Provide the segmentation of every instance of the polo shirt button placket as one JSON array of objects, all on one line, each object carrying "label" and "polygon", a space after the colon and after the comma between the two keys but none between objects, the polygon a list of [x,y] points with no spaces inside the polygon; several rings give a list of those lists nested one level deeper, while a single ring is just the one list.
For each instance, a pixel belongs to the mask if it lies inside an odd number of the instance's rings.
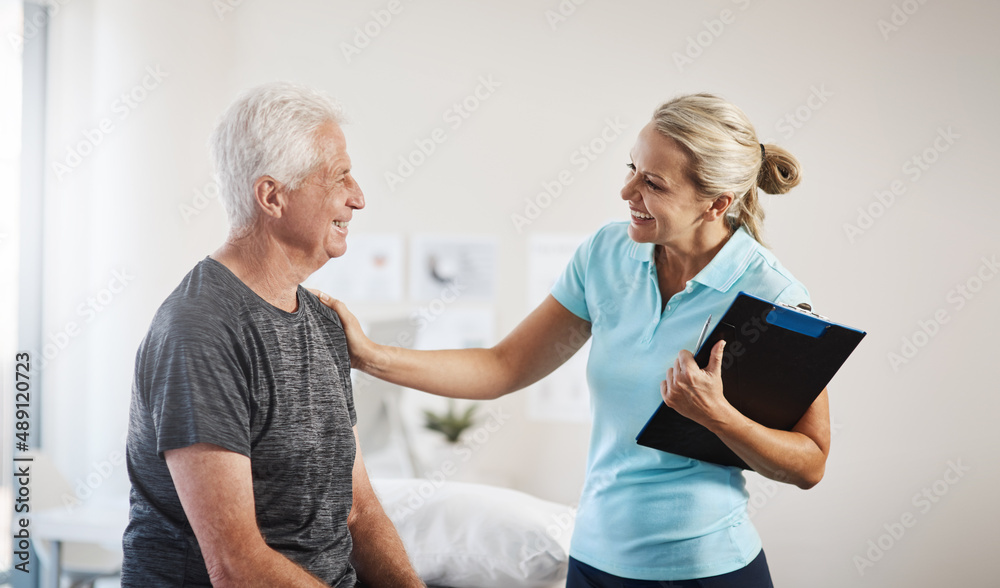
[{"label": "polo shirt button placket", "polygon": [[[641,340],[641,345],[648,345],[652,340],[655,331],[661,317],[654,309],[655,317],[648,323],[646,328],[643,332]],[[657,300],[657,308],[659,304],[658,284],[654,265],[650,262],[648,271],[648,275],[651,287],[655,293],[653,297]]]}]

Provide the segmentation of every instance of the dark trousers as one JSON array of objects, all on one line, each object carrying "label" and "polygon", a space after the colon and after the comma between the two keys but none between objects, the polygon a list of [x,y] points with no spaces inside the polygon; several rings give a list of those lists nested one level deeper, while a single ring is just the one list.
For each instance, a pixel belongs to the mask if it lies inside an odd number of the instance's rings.
[{"label": "dark trousers", "polygon": [[606,573],[570,557],[566,588],[747,588],[773,588],[765,554],[762,550],[757,557],[744,568],[725,574],[699,579],[667,581],[653,581],[628,579]]}]

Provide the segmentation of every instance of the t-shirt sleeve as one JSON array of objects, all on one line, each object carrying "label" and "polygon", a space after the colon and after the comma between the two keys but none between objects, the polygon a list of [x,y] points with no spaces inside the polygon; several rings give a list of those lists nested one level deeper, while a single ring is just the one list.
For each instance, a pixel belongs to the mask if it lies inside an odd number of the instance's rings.
[{"label": "t-shirt sleeve", "polygon": [[340,381],[343,387],[345,400],[350,417],[351,426],[357,425],[357,418],[353,398],[353,390],[349,350],[345,331],[339,315],[320,301],[315,295],[300,286],[302,293],[319,312],[330,322],[327,334],[330,341],[330,349],[339,372]]},{"label": "t-shirt sleeve", "polygon": [[353,388],[351,374],[351,366],[349,353],[346,341],[346,336],[342,328],[338,326],[340,337],[343,337],[343,345],[335,345],[335,350],[340,377],[344,392],[344,397],[347,407],[352,427],[357,424],[357,418],[353,398]]},{"label": "t-shirt sleeve", "polygon": [[201,443],[209,443],[246,456],[250,456],[250,395],[245,369],[249,368],[246,358],[241,356],[234,334],[222,321],[168,313],[152,330],[138,374],[143,374],[143,399],[146,403],[154,425],[158,455],[162,456],[165,451]]},{"label": "t-shirt sleeve", "polygon": [[586,274],[594,241],[596,235],[592,235],[577,248],[569,263],[551,289],[552,296],[569,311],[588,322],[592,322],[586,300]]}]

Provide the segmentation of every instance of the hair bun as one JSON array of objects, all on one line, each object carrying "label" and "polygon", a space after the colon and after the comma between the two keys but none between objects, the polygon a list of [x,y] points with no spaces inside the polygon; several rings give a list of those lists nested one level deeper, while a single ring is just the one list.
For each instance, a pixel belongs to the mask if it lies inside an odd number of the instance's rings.
[{"label": "hair bun", "polygon": [[768,144],[764,146],[764,159],[757,180],[757,185],[760,189],[769,194],[784,194],[799,184],[801,180],[801,168],[797,159],[786,150],[776,145]]}]

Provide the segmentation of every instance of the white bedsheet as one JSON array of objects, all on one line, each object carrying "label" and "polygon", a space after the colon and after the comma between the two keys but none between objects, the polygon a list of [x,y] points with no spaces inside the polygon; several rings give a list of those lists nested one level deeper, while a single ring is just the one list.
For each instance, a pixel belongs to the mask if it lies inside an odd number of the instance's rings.
[{"label": "white bedsheet", "polygon": [[386,512],[395,525],[414,565],[423,580],[430,585],[457,588],[559,588],[564,587],[570,537],[575,513],[572,507],[543,500],[515,490],[479,484],[421,479],[395,479],[375,478],[372,482]]}]

